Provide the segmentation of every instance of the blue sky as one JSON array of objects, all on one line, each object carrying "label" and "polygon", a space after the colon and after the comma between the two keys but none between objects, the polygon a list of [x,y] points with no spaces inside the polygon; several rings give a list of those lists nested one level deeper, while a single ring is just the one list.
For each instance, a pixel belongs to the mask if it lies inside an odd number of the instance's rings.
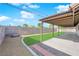
[{"label": "blue sky", "polygon": [[[17,25],[15,26],[20,25],[25,24],[25,23],[29,25],[37,26],[38,22],[39,24],[39,19],[52,15],[58,13],[65,11],[67,11],[70,4],[71,3],[25,3],[27,4],[23,3],[25,4],[21,3],[23,4],[17,3],[8,3],[10,4],[17,7],[17,8],[11,6],[6,3],[5,4],[1,3],[0,6],[0,25]],[[18,8],[25,9],[23,10],[19,10]],[[25,10],[27,11],[24,11]]]}]

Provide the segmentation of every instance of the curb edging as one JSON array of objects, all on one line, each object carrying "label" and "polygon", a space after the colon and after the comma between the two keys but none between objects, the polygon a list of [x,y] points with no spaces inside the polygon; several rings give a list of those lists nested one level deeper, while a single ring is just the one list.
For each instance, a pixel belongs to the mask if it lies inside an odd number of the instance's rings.
[{"label": "curb edging", "polygon": [[25,47],[26,48],[31,52],[33,56],[39,56],[26,44],[25,44],[23,40],[25,38],[22,37],[21,41],[22,43]]}]

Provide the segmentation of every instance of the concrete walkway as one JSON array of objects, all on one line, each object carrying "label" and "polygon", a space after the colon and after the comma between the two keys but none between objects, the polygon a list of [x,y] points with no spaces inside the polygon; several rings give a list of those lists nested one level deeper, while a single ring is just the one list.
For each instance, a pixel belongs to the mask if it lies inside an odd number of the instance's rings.
[{"label": "concrete walkway", "polygon": [[60,51],[68,54],[74,56],[79,56],[79,36],[78,36],[74,33],[65,33],[65,34],[56,38],[53,38],[49,40],[43,42],[41,43],[49,47],[54,48]]},{"label": "concrete walkway", "polygon": [[0,56],[32,56],[32,55],[23,45],[21,41],[21,38],[19,37],[14,38],[6,37],[6,38],[3,43],[0,47]]}]

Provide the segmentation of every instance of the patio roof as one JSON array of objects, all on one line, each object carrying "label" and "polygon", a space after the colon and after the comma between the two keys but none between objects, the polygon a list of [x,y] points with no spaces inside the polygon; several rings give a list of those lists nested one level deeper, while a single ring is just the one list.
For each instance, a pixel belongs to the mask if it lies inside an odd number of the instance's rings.
[{"label": "patio roof", "polygon": [[53,24],[60,26],[68,27],[72,27],[76,26],[79,22],[79,9],[78,6],[74,13],[74,20],[73,17],[73,12],[69,10],[70,11],[60,13],[55,15],[50,16],[42,19],[40,19],[40,21],[48,23]]}]

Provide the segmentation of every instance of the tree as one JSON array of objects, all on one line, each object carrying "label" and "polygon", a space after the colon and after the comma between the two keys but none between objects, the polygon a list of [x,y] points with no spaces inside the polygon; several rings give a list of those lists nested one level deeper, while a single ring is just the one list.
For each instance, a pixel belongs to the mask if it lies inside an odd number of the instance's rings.
[{"label": "tree", "polygon": [[35,26],[30,24],[29,26],[28,24],[28,27],[33,28],[37,28]]},{"label": "tree", "polygon": [[39,28],[43,25],[41,23],[38,23],[38,28]]},{"label": "tree", "polygon": [[23,26],[19,25],[16,27],[23,28],[21,27]]},{"label": "tree", "polygon": [[27,24],[23,24],[23,27],[28,27],[28,25]]}]

